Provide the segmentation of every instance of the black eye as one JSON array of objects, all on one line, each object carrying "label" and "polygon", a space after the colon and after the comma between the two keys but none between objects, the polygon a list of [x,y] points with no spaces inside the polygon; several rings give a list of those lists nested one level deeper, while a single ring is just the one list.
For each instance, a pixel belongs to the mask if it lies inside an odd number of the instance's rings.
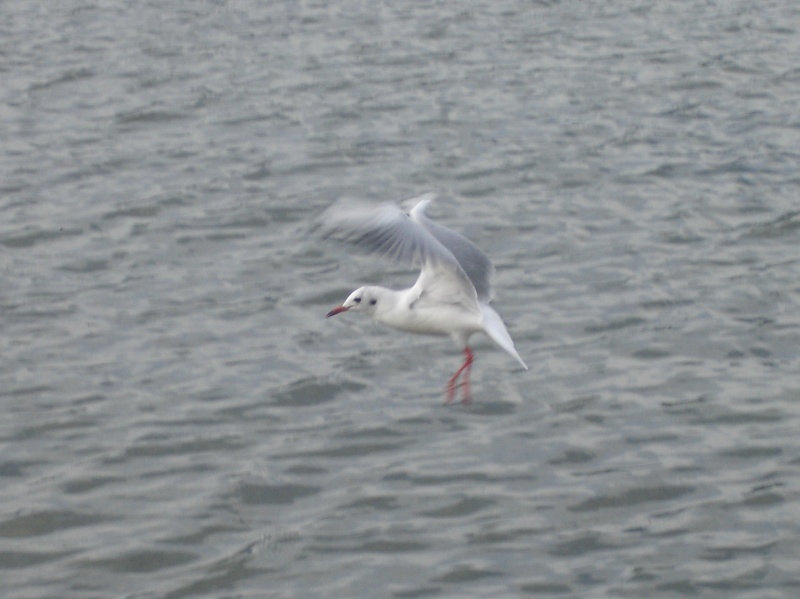
[{"label": "black eye", "polygon": [[359,297],[355,297],[353,301],[356,303],[360,303],[361,302],[361,298]]},{"label": "black eye", "polygon": [[377,300],[375,299],[371,299],[370,301],[370,305],[375,305],[377,302]]}]

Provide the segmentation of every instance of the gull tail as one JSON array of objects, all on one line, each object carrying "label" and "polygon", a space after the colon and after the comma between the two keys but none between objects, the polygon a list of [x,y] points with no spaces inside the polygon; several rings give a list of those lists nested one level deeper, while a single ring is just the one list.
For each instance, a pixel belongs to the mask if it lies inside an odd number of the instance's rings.
[{"label": "gull tail", "polygon": [[484,327],[485,332],[495,343],[518,361],[525,370],[529,369],[515,349],[513,341],[499,315],[488,305],[484,304],[480,304],[480,309],[482,314]]}]

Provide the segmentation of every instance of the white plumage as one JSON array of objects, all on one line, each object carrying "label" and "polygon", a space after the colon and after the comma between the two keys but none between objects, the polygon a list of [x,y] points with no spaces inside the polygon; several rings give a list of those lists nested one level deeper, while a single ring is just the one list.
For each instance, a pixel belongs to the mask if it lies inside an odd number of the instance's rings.
[{"label": "white plumage", "polygon": [[463,400],[470,401],[469,375],[473,358],[468,342],[471,334],[483,332],[527,369],[499,315],[489,306],[492,296],[490,280],[494,270],[489,258],[473,243],[459,234],[430,220],[424,212],[435,195],[428,194],[403,202],[409,209],[408,214],[393,204],[375,206],[347,200],[338,201],[323,213],[316,224],[324,237],[351,243],[399,263],[420,268],[419,278],[410,289],[393,290],[377,286],[365,286],[354,291],[343,304],[329,311],[328,317],[347,311],[363,311],[378,321],[399,330],[425,334],[448,335],[465,353],[465,361],[447,384],[447,402],[454,400],[458,377],[463,373]]}]

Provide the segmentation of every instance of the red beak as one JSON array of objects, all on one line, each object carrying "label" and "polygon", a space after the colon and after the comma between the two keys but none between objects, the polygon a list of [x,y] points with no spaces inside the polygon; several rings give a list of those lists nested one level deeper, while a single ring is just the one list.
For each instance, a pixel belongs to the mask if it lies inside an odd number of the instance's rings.
[{"label": "red beak", "polygon": [[346,311],[349,310],[349,307],[341,306],[339,306],[332,309],[332,310],[327,313],[326,317],[330,317]]}]

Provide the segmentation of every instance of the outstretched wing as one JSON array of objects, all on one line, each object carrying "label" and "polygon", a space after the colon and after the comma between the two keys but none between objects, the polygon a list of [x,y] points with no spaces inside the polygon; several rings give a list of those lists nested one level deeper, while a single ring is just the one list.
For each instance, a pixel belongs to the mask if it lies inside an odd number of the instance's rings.
[{"label": "outstretched wing", "polygon": [[[451,250],[439,239],[415,219],[410,217],[397,206],[389,204],[375,206],[351,200],[344,199],[336,202],[317,219],[315,227],[324,237],[353,244],[365,250],[404,265],[420,267],[422,271],[419,283],[425,281],[432,270],[437,273],[437,284],[428,287],[428,292],[435,295],[444,290],[451,294],[461,295],[461,300],[471,304],[477,304],[477,294],[472,280]],[[447,232],[455,234],[442,227]]]},{"label": "outstretched wing", "polygon": [[459,234],[430,220],[425,213],[426,208],[434,198],[434,194],[430,193],[406,201],[405,205],[411,207],[409,215],[411,220],[417,223],[450,251],[471,281],[481,302],[488,303],[492,298],[491,278],[494,272],[494,268],[488,256],[470,240]]}]

